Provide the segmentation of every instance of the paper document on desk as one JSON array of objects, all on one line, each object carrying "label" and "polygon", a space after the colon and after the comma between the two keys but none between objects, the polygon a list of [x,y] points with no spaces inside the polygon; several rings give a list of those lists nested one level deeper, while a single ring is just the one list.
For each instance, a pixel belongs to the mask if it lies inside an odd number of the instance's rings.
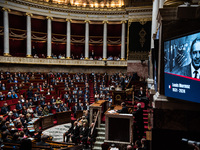
[{"label": "paper document on desk", "polygon": [[118,148],[114,147],[116,148],[112,148],[109,150],[119,150],[119,148]]},{"label": "paper document on desk", "polygon": [[120,113],[119,115],[132,116],[134,116],[132,114]]},{"label": "paper document on desk", "polygon": [[108,111],[108,113],[117,113],[113,110],[109,110],[111,111]]}]

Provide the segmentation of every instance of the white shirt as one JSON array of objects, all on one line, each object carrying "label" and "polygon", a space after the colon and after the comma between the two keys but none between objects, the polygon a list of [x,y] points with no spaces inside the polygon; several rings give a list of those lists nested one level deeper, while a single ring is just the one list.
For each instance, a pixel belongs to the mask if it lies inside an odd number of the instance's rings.
[{"label": "white shirt", "polygon": [[195,78],[195,74],[194,71],[195,71],[199,72],[197,74],[197,79],[200,79],[200,68],[197,70],[194,68],[192,64],[191,65],[191,74],[193,78]]}]

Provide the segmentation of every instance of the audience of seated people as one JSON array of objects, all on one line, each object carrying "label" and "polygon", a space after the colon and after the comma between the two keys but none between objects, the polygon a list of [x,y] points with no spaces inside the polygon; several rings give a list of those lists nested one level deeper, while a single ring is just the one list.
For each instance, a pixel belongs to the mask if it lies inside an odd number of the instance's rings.
[{"label": "audience of seated people", "polygon": [[[46,115],[53,113],[71,110],[74,114],[75,119],[77,110],[82,110],[87,112],[89,109],[89,105],[94,102],[100,100],[108,100],[111,107],[112,101],[112,96],[111,92],[117,87],[120,87],[122,89],[126,89],[126,85],[130,82],[131,76],[127,74],[120,73],[106,74],[94,73],[88,74],[78,73],[74,74],[62,73],[55,73],[51,72],[47,73],[33,73],[29,72],[25,73],[17,72],[19,73],[1,72],[0,77],[0,101],[4,101],[4,105],[1,108],[1,115],[7,115],[11,118],[15,118],[22,124],[25,135],[28,135],[28,132],[26,128],[27,124],[27,121],[34,117]],[[93,135],[91,135],[88,125],[86,127],[82,127],[86,125],[80,125],[79,130],[87,128],[88,132],[81,135],[76,133],[73,128],[73,134],[69,130],[70,134],[66,134],[66,136],[70,135],[70,137],[67,141],[71,138],[74,143],[81,142],[86,146],[88,146],[88,140],[92,143],[94,142]],[[9,107],[6,102],[13,99],[14,101],[16,98],[16,103],[12,104]],[[148,93],[148,89],[145,93],[147,98]],[[138,97],[144,97],[140,95],[138,91]],[[59,89],[61,84],[63,88]],[[11,108],[12,105],[16,106]],[[87,114],[85,118],[88,118]],[[9,119],[10,122],[13,119]],[[87,136],[87,142],[85,141]]]},{"label": "audience of seated people", "polygon": [[[66,59],[66,58],[65,54],[60,54],[57,56],[56,54],[52,54],[51,58],[56,59]],[[71,59],[81,60],[85,60],[85,58],[81,52],[81,54],[79,57],[78,55],[74,56],[75,55],[71,54]],[[89,55],[89,60],[102,60],[102,57],[100,56],[96,56],[93,54],[92,53],[90,57]],[[108,60],[112,60],[119,61],[120,59],[120,55],[118,56],[114,56],[114,58],[111,54],[107,59]],[[35,55],[34,53],[33,58],[45,58],[47,57],[43,54],[39,54],[39,57],[36,53]]]},{"label": "audience of seated people", "polygon": [[89,144],[91,148],[96,140],[97,134],[96,126],[95,128],[94,123],[91,123],[90,127],[88,124],[88,121],[85,116],[82,116],[72,123],[71,127],[63,134],[63,142],[72,142],[76,144],[81,144],[85,147],[83,148],[88,148],[89,146]]}]

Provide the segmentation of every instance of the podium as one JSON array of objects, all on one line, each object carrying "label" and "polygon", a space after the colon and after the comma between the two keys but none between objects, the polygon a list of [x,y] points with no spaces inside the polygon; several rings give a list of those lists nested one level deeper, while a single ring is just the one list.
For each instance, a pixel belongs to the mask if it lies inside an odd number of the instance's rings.
[{"label": "podium", "polygon": [[[131,114],[112,113],[108,112],[112,109],[108,109],[105,114],[106,119],[105,121],[106,129],[105,142],[112,143],[127,144],[131,144],[133,141],[133,115]],[[115,106],[114,108],[115,110],[119,110],[123,107],[119,106]]]}]

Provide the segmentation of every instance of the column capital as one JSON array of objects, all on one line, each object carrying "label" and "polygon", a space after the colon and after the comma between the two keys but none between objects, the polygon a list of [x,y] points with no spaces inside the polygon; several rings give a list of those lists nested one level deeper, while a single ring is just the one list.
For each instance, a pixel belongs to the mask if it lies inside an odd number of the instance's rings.
[{"label": "column capital", "polygon": [[51,56],[47,56],[48,60],[49,59],[53,58]]},{"label": "column capital", "polygon": [[92,21],[88,20],[83,21],[86,23],[90,23]]},{"label": "column capital", "polygon": [[121,24],[126,23],[128,22],[126,20],[122,20],[121,23]]},{"label": "column capital", "polygon": [[4,11],[8,11],[8,12],[12,11],[8,8],[4,7],[1,9]]},{"label": "column capital", "polygon": [[67,60],[73,59],[70,57],[66,57]]},{"label": "column capital", "polygon": [[32,17],[34,15],[31,13],[26,12],[26,14],[24,15]]},{"label": "column capital", "polygon": [[103,24],[108,23],[108,22],[109,21],[105,20],[102,22]]},{"label": "column capital", "polygon": [[47,16],[46,19],[54,20],[53,19],[53,17],[49,16]]},{"label": "column capital", "polygon": [[26,55],[27,58],[33,58],[33,56],[31,55]]},{"label": "column capital", "polygon": [[66,22],[69,22],[67,21],[72,22],[72,20],[70,19],[65,19]]},{"label": "column capital", "polygon": [[120,61],[125,61],[125,58],[121,58]]}]

